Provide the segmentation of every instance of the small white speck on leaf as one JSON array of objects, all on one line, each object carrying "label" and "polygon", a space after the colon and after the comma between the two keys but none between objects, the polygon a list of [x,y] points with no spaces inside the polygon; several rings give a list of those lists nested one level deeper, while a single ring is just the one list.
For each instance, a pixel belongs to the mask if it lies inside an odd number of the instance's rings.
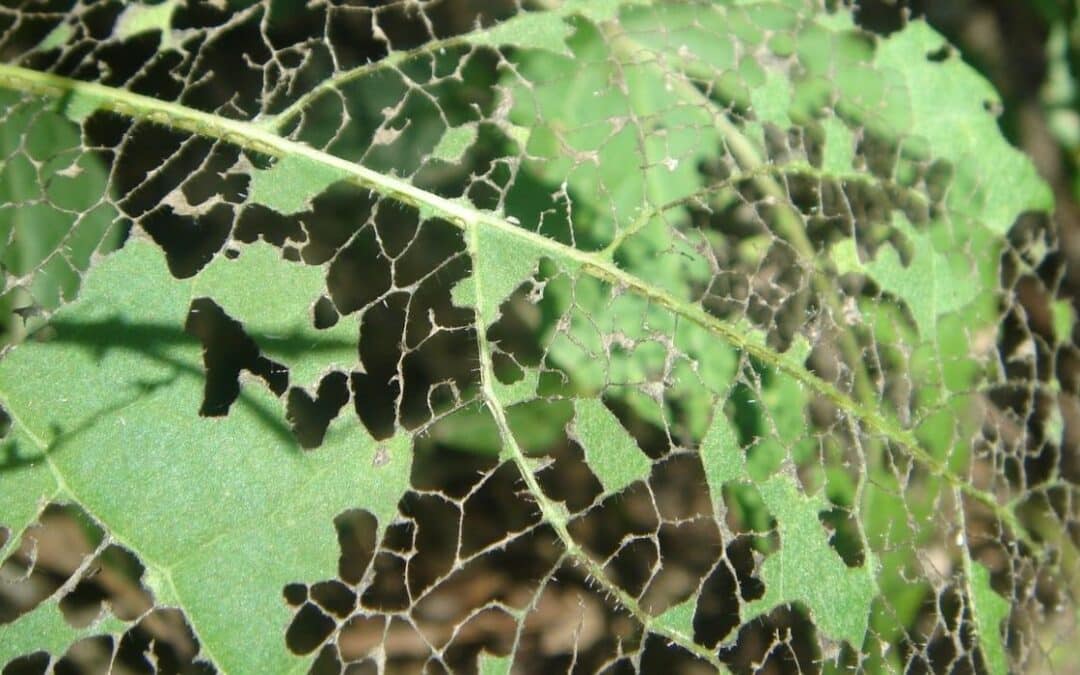
[{"label": "small white speck on leaf", "polygon": [[376,449],[372,462],[373,468],[378,468],[386,465],[389,463],[390,459],[388,448],[384,445],[379,445]]}]

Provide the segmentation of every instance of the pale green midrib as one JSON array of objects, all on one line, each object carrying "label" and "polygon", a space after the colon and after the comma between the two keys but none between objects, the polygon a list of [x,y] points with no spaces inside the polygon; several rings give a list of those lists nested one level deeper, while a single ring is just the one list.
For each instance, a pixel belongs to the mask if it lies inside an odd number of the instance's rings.
[{"label": "pale green midrib", "polygon": [[296,156],[336,169],[359,186],[440,216],[464,230],[476,227],[489,227],[525,241],[534,247],[548,252],[553,258],[573,261],[589,274],[640,295],[718,335],[730,344],[791,377],[833,402],[837,407],[860,419],[867,429],[882,435],[903,447],[930,471],[989,507],[1025,542],[1031,544],[1031,540],[1012,512],[999,504],[993,495],[974,487],[924,450],[913,433],[900,427],[867,404],[856,401],[799,364],[793,363],[743,332],[745,330],[712,316],[693,303],[682,301],[623,270],[600,254],[582,251],[517,226],[494,214],[481,212],[469,205],[448,199],[416,187],[402,179],[382,174],[301,143],[278,136],[259,124],[224,118],[176,103],[166,102],[117,88],[77,80],[7,64],[0,64],[0,87],[59,99],[72,94],[89,97],[103,110],[220,140],[273,157]]},{"label": "pale green midrib", "polygon": [[[719,672],[728,673],[727,668],[719,659],[714,651],[661,624],[641,606],[635,598],[609,578],[604,567],[575,541],[569,531],[566,514],[544,494],[524,452],[516,440],[494,386],[495,378],[490,349],[485,329],[476,331],[480,366],[481,389],[485,405],[491,412],[502,440],[510,452],[510,456],[533,498],[540,509],[543,520],[550,525],[563,545],[567,555],[583,566],[589,576],[632,615],[646,630],[662,636],[710,664]],[[477,227],[470,227],[466,230],[467,246],[471,256],[481,255]],[[475,304],[478,314],[483,314],[485,288],[478,278],[474,286]]]}]

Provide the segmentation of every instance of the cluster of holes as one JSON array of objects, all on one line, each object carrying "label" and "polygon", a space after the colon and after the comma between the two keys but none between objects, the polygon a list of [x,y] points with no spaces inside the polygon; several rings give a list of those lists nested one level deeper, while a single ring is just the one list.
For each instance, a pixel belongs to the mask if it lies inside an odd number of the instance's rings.
[{"label": "cluster of holes", "polygon": [[[520,494],[515,467],[484,458],[448,464],[421,447],[414,470],[414,487],[400,505],[401,520],[391,525],[376,547],[376,521],[364,512],[347,512],[336,519],[341,555],[337,577],[309,585],[289,584],[282,594],[295,613],[285,638],[294,653],[315,655],[310,673],[375,672],[384,658],[386,667],[444,672],[472,672],[482,654],[503,655],[515,646],[515,659],[544,670],[566,668],[571,662],[589,671],[607,667],[626,672],[650,672],[661,664],[694,664],[695,657],[657,637],[643,634],[631,615],[609,604],[581,569],[563,558],[562,548],[528,496]],[[694,593],[699,597],[694,620],[695,641],[719,648],[722,660],[739,671],[792,667],[810,668],[822,657],[806,615],[799,608],[779,608],[744,626],[738,609],[764,592],[754,573],[758,534],[722,534],[714,518],[699,456],[668,447],[660,434],[643,430],[647,423],[622,410],[622,422],[640,431],[636,437],[654,464],[648,478],[608,497],[586,463],[582,448],[566,435],[545,451],[549,463],[538,476],[547,497],[564,502],[573,516],[571,533],[621,586],[654,614]],[[496,521],[481,515],[492,510],[501,514]],[[511,612],[523,608],[526,616],[518,621]],[[824,514],[842,527],[843,516]]]},{"label": "cluster of holes", "polygon": [[[142,583],[143,567],[138,558],[129,551],[106,539],[100,527],[75,505],[48,504],[41,513],[37,523],[23,533],[18,547],[0,566],[0,626],[11,623],[48,600],[54,600],[70,628],[90,631],[92,636],[76,641],[61,654],[34,652],[17,657],[4,666],[3,675],[71,674],[120,670],[133,673],[180,672],[193,674],[216,672],[211,665],[199,659],[199,643],[181,611],[154,606],[153,597]],[[121,635],[93,635],[93,627],[109,615],[128,624]]]},{"label": "cluster of holes", "polygon": [[[329,423],[349,402],[374,436],[386,438],[400,425],[417,430],[465,402],[477,375],[470,313],[451,307],[448,290],[468,272],[460,238],[448,224],[425,220],[353,188],[337,186],[316,199],[308,213],[288,217],[246,202],[249,166],[267,167],[267,160],[222,144],[98,113],[85,122],[85,134],[108,162],[118,209],[162,245],[175,276],[191,277],[219,253],[236,257],[240,244],[261,239],[280,247],[285,258],[329,266],[327,294],[314,301],[313,325],[327,329],[353,313],[360,317],[357,371],[326,373],[308,388],[290,384],[287,367],[262,356],[253,337],[209,297],[193,301],[186,330],[204,342],[207,386],[202,413],[223,415],[239,394],[241,369],[254,374],[286,402],[288,421],[304,447],[318,446]],[[228,22],[212,3],[187,3],[174,20],[178,29],[195,29],[177,52],[155,52],[159,35],[150,32],[115,45],[109,32],[123,4],[79,2],[37,18],[0,12],[0,51],[37,43],[61,19],[75,26],[74,48],[27,55],[25,63],[244,118],[281,109],[297,87],[395,50],[471,28],[471,21],[437,18],[452,3],[434,3],[418,12],[410,2],[380,8],[324,7],[301,22],[261,21],[261,5]],[[294,652],[319,652],[316,669],[353,659],[341,646],[351,623],[382,636],[392,623],[409,631],[429,608],[403,579],[425,591],[443,582],[446,571],[411,572],[436,558],[456,569],[464,559],[448,549],[466,540],[465,528],[435,543],[424,521],[464,520],[470,495],[435,480],[403,503],[404,524],[394,524],[376,554],[373,524],[352,513],[338,518],[344,560],[339,579],[284,591],[298,615],[286,639]],[[353,91],[321,101],[290,130],[297,137],[387,171],[408,175],[429,189],[496,209],[524,203],[523,189],[537,186],[532,178],[513,175],[514,163],[498,156],[500,139],[494,125],[479,124],[478,156],[468,171],[423,162],[424,148],[402,133],[410,118],[437,117],[442,127],[477,121],[468,115],[451,119],[437,102],[440,83],[476,82],[472,71],[490,70],[499,57],[486,50],[426,59],[354,87],[383,88],[398,107],[389,116]],[[684,531],[726,561],[702,584],[701,617],[713,601],[724,619],[706,623],[697,638],[714,645],[739,623],[731,608],[754,596],[752,547],[748,537],[725,543],[707,520],[652,514],[638,530],[621,520],[657,501],[655,488],[636,487],[599,504],[580,450],[567,440],[544,477],[544,489],[569,500],[578,516],[573,530],[633,593],[643,593],[660,575],[681,567],[675,551],[694,548],[684,542],[666,546]],[[734,244],[708,252],[720,271],[701,292],[704,305],[720,316],[744,316],[771,330],[770,343],[784,349],[815,309],[799,253],[777,236],[770,202],[749,179],[736,185],[737,200],[724,209],[691,209],[694,226],[740,241],[765,234],[771,242],[765,256],[741,260]],[[898,147],[866,135],[857,147],[862,166],[879,183],[812,180],[797,174],[780,176],[787,195],[808,222],[808,233],[817,251],[854,232],[870,256],[879,245],[903,246],[875,227],[899,209],[914,223],[924,223],[940,206],[952,169],[941,162],[919,167],[913,188],[891,183],[899,158]],[[1065,465],[1067,481],[1076,482],[1067,455],[1043,437],[1053,400],[1029,384],[1075,374],[1075,350],[1030,332],[1020,304],[1011,307],[1003,347],[1006,378],[1026,383],[1011,390],[1006,384],[988,394],[997,405],[1015,412],[1015,423],[1037,427],[1002,453],[993,429],[985,433],[1009,480],[1029,490]],[[929,638],[905,645],[905,659],[930,671],[942,664],[977,670],[962,594],[940,590],[921,614],[930,621]],[[529,366],[559,373],[530,336],[529,312],[544,309],[546,274],[539,273],[537,302],[523,291],[504,306],[503,320],[493,330],[498,368],[514,380]],[[761,626],[745,627],[726,659],[743,669],[759,668],[767,655],[800,665],[813,663],[816,647],[798,610],[781,609],[762,621],[791,628],[754,647]],[[627,406],[608,401],[653,462],[654,476],[690,460],[672,451],[684,439],[639,419]],[[566,214],[573,196],[540,184],[544,202],[528,225],[563,233],[559,240],[579,243]],[[810,127],[796,133],[767,129],[770,162],[801,154],[820,167],[820,139]],[[840,508],[821,517],[848,545],[836,545],[849,565],[861,564],[864,556],[851,535],[851,513]],[[479,110],[482,122],[495,102],[478,91],[464,91],[452,110]],[[483,480],[512,495],[513,478],[506,468],[479,467]],[[520,515],[516,539],[552,539],[531,515]],[[547,570],[532,579],[556,587],[573,574],[550,561]],[[469,659],[445,649],[435,661],[447,668],[473,658],[483,640],[467,648]],[[1062,520],[1075,521],[1065,492],[1046,491]],[[640,667],[675,649],[648,639]],[[703,167],[723,181],[734,164],[723,152],[717,167]],[[1035,340],[1034,356],[1013,358],[1023,338]],[[514,8],[499,7],[470,14],[481,22]],[[358,545],[344,533],[371,529],[370,540]],[[325,25],[335,28],[324,42],[308,39]],[[695,561],[693,574],[702,579],[713,562]],[[471,355],[449,364],[439,356],[445,353]],[[1024,252],[1025,242],[1012,242],[1011,251]],[[459,512],[431,517],[424,510]],[[566,485],[591,485],[575,494]],[[546,392],[559,397],[561,382]],[[1006,279],[1004,289],[1023,283]]]}]

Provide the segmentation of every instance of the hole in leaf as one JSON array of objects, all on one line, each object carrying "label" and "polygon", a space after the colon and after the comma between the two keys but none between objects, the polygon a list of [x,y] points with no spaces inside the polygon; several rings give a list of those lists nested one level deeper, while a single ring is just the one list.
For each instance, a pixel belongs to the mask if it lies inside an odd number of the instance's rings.
[{"label": "hole in leaf", "polygon": [[103,533],[94,521],[77,506],[53,503],[45,507],[36,523],[23,533],[18,549],[0,565],[0,578],[8,583],[11,592],[4,593],[0,602],[0,625],[11,622],[35,608],[70,579],[87,557],[91,556],[102,539]]},{"label": "hole in leaf", "polygon": [[401,501],[401,515],[414,521],[417,525],[414,541],[415,552],[408,561],[408,586],[413,594],[420,595],[437,580],[452,572],[452,567],[456,560],[460,534],[456,525],[460,522],[460,512],[456,505],[437,495],[427,495],[410,492]]},{"label": "hole in leaf", "polygon": [[287,630],[285,638],[286,644],[291,651],[297,654],[308,654],[318,649],[331,634],[336,626],[335,621],[322,612],[316,605],[309,602],[303,605],[294,617]]},{"label": "hole in leaf", "polygon": [[495,607],[490,607],[471,615],[457,627],[453,638],[444,649],[446,663],[452,673],[469,672],[482,652],[500,655],[510,655],[514,646],[514,636],[518,622],[505,611]]},{"label": "hole in leaf", "polygon": [[81,675],[88,670],[101,669],[97,672],[106,672],[107,665],[111,662],[114,649],[114,642],[111,636],[95,636],[81,639],[73,643],[56,663],[53,671],[55,675]]},{"label": "hole in leaf", "polygon": [[127,85],[150,96],[178,95],[183,83],[173,81],[168,85],[153,87],[147,86],[147,80],[160,83],[162,79],[151,77],[155,68],[162,61],[175,63],[180,57],[175,54],[165,54],[162,59],[154,59],[159,43],[158,34],[151,32],[143,32],[128,37],[122,41],[115,40],[104,42],[95,51],[93,64],[99,75],[96,79],[104,85],[118,87]]},{"label": "hole in leaf", "polygon": [[118,116],[95,116],[87,132],[104,146],[117,148],[112,170],[115,193],[124,196],[118,203],[125,214],[136,220],[158,207],[168,194],[179,187],[187,177],[196,171],[210,146],[206,139],[194,138],[189,134],[146,123],[132,123]]},{"label": "hole in leaf", "polygon": [[544,672],[571,672],[571,664],[585,672],[599,672],[620,654],[636,652],[642,636],[639,628],[625,613],[613,609],[575,570],[564,568],[544,588],[535,602],[535,609],[525,619],[523,631],[525,635],[536,635],[538,639],[528,657],[543,665]]},{"label": "hole in leaf", "polygon": [[[306,242],[302,249],[303,260],[309,264],[322,264],[333,260],[345,251],[346,245],[360,231],[371,228],[372,215],[377,199],[374,194],[351,185],[339,182],[332,185],[312,199],[312,210],[299,215]],[[343,275],[344,283],[375,282],[385,274],[385,254],[371,249],[370,254],[381,256],[377,261],[374,257],[365,261],[370,268],[356,270],[358,276],[351,280]],[[398,218],[396,222],[408,221]]]},{"label": "hole in leaf", "polygon": [[946,61],[953,56],[954,52],[950,45],[944,44],[940,47],[926,53],[927,60],[932,62],[939,63]]},{"label": "hole in leaf", "polygon": [[330,328],[336,325],[340,319],[340,315],[330,298],[326,296],[320,296],[313,308],[313,325],[318,329],[322,330]]},{"label": "hole in leaf", "polygon": [[3,669],[3,675],[46,675],[52,660],[50,655],[46,652],[40,651],[29,654],[20,656],[10,661]]},{"label": "hole in leaf", "polygon": [[858,155],[865,163],[865,167],[876,177],[884,181],[889,181],[892,177],[899,158],[899,148],[896,141],[868,132],[861,136],[856,151]]},{"label": "hole in leaf", "polygon": [[289,375],[286,367],[262,356],[256,343],[244,330],[241,324],[227,315],[213,300],[203,297],[192,300],[185,325],[185,331],[199,339],[203,346],[203,357],[206,374],[203,402],[200,409],[200,415],[213,417],[226,415],[240,393],[240,373],[245,370],[263,379],[274,394],[280,397],[287,388]]},{"label": "hole in leaf", "polygon": [[240,156],[240,152],[236,146],[217,141],[200,166],[198,171],[184,180],[180,186],[187,203],[198,210],[204,209],[207,202],[218,200],[237,205],[245,201],[250,179],[247,174],[229,172]]},{"label": "hole in leaf", "polygon": [[382,643],[387,622],[387,618],[383,616],[371,616],[357,615],[344,624],[337,641],[340,648],[342,657],[351,662],[357,661],[367,655]]},{"label": "hole in leaf", "polygon": [[[262,12],[247,13],[241,20],[224,21],[228,15],[214,10],[213,3],[184,3],[190,6],[188,11],[179,10],[174,25],[178,27],[191,23],[197,26],[214,26],[216,39],[200,42],[197,59],[193,59],[184,74],[189,83],[184,92],[184,104],[198,109],[218,111],[235,119],[251,119],[261,108],[263,75],[261,69],[272,56],[265,42],[261,20]],[[181,77],[179,72],[172,77]]]},{"label": "hole in leaf", "polygon": [[571,521],[569,528],[575,539],[583,544],[600,559],[605,559],[615,553],[623,541],[632,536],[652,536],[660,525],[654,506],[651,493],[643,482],[635,482],[620,492],[608,496],[583,515]]},{"label": "hole in leaf", "polygon": [[347,618],[355,608],[357,598],[355,593],[339,581],[333,580],[316,583],[310,588],[310,597],[321,609],[340,618]]},{"label": "hole in leaf", "polygon": [[[584,453],[580,445],[564,436],[562,441],[548,453],[554,461],[538,476],[544,493],[554,500],[565,502],[568,508],[575,513],[586,508],[596,500],[603,492],[603,486],[586,462]],[[572,407],[568,412],[572,414]]]},{"label": "hole in leaf", "polygon": [[[383,550],[375,555],[372,566],[373,577],[370,585],[362,595],[362,606],[381,612],[405,611],[411,607],[412,601],[406,583],[408,574],[407,561],[402,557]],[[395,525],[387,530],[387,539],[391,539]]]},{"label": "hole in leaf", "polygon": [[748,539],[739,538],[726,547],[723,555],[702,585],[694,618],[695,637],[701,644],[715,646],[740,625],[740,608],[743,602],[759,597],[764,591],[763,585],[753,576],[754,568],[753,550]]},{"label": "hole in leaf", "polygon": [[620,587],[635,597],[640,597],[656,573],[656,566],[660,559],[660,555],[652,537],[631,538],[623,542],[616,554],[606,565],[605,570],[614,579],[618,579]]},{"label": "hole in leaf", "polygon": [[907,22],[913,7],[918,7],[922,3],[901,3],[894,0],[861,0],[857,4],[853,4],[855,11],[855,18],[857,25],[867,30],[884,35],[888,35],[901,29]]},{"label": "hole in leaf", "polygon": [[341,552],[338,565],[338,575],[344,582],[354,586],[357,585],[370,564],[374,555],[377,521],[371,514],[363,510],[356,509],[346,511],[335,517],[334,523]]},{"label": "hole in leaf", "polygon": [[284,247],[288,241],[299,243],[306,241],[306,237],[299,217],[283,215],[269,208],[257,203],[246,204],[240,209],[233,236],[239,241],[252,243],[260,239],[278,247]]},{"label": "hole in leaf", "polygon": [[391,267],[381,251],[374,228],[365,225],[354,237],[347,247],[340,251],[334,258],[327,275],[327,284],[334,304],[342,314],[348,314],[367,307],[385,295],[392,288]]},{"label": "hole in leaf", "polygon": [[170,206],[159,206],[138,221],[143,228],[165,252],[170,271],[176,278],[187,278],[193,276],[212,260],[215,254],[222,249],[228,238],[233,223],[233,206],[219,202],[207,212],[194,217],[176,214]]},{"label": "hole in leaf", "polygon": [[[534,504],[520,497],[520,475],[510,463],[504,463],[486,476],[484,481],[470,493],[464,505],[464,527],[460,534],[460,556],[467,557],[503,540],[511,533],[524,531],[538,522],[539,516]],[[491,513],[498,513],[500,517],[496,520],[485,516]],[[474,479],[481,474],[474,474]]]},{"label": "hole in leaf", "polygon": [[397,399],[400,392],[400,379],[397,366],[400,359],[406,308],[410,297],[403,293],[395,293],[369,309],[364,313],[361,325],[360,356],[366,372],[354,372],[351,377],[351,386],[356,413],[375,439],[381,440],[393,435],[397,420]]},{"label": "hole in leaf", "polygon": [[[85,628],[98,619],[104,608],[103,601],[109,596],[108,592],[91,579],[100,572],[100,567],[91,567],[88,577],[81,580],[72,591],[64,596],[59,603],[60,609],[63,613],[66,621],[74,628]],[[100,565],[100,562],[95,561],[94,565]]]},{"label": "hole in leaf", "polygon": [[291,606],[298,607],[309,599],[308,588],[305,584],[297,583],[290,583],[285,586],[283,590],[283,596],[286,602]]},{"label": "hole in leaf", "polygon": [[800,609],[782,606],[761,617],[744,625],[731,648],[721,650],[720,658],[735,672],[816,672],[821,661],[817,638],[812,624]]},{"label": "hole in leaf", "polygon": [[313,662],[311,667],[308,671],[309,675],[340,675],[344,666],[339,655],[337,646],[333,643],[328,643],[320,650],[319,654]]},{"label": "hole in leaf", "polygon": [[859,523],[853,512],[837,507],[826,511],[821,512],[817,515],[823,527],[830,533],[829,543],[848,567],[861,567],[864,563],[865,558],[859,531]]},{"label": "hole in leaf", "polygon": [[[430,271],[432,267],[463,247],[460,236],[453,242],[455,232],[453,228],[433,239],[431,235],[437,230],[426,222],[422,223],[419,212],[415,208],[405,207],[392,201],[380,201],[374,211],[372,221],[378,241],[381,255],[394,261],[396,282],[399,287],[408,284],[402,277],[414,280]],[[412,257],[415,261],[408,269],[402,268],[403,260]]]},{"label": "hole in leaf", "polygon": [[658,530],[656,537],[659,543],[660,560],[663,564],[651,580],[642,601],[652,612],[657,613],[686,599],[708,575],[723,549],[718,529],[710,519],[701,518],[677,523],[663,523]]},{"label": "hole in leaf", "polygon": [[627,387],[620,392],[623,396],[603,396],[604,405],[615,415],[621,425],[634,440],[638,448],[652,460],[658,460],[669,452],[673,445],[665,429],[658,422],[663,414],[656,402],[641,391]]},{"label": "hole in leaf", "polygon": [[297,387],[289,389],[286,415],[301,446],[306,449],[318,447],[322,442],[329,425],[349,400],[348,379],[344,373],[335,371],[324,376],[320,383],[314,401],[304,389]]},{"label": "hole in leaf", "polygon": [[158,607],[142,616],[137,623],[122,636],[117,651],[117,659],[133,672],[158,673],[212,673],[217,671],[207,663],[195,660],[200,650],[199,644],[183,613],[179,609]]},{"label": "hole in leaf", "polygon": [[691,653],[659,635],[649,634],[645,640],[641,654],[641,672],[692,672],[701,665],[701,661]]},{"label": "hole in leaf", "polygon": [[681,521],[708,515],[712,513],[709,493],[707,489],[707,481],[700,458],[697,454],[681,452],[669,454],[666,458],[653,464],[649,482],[654,492],[661,517],[667,521]]},{"label": "hole in leaf", "polygon": [[[412,429],[462,403],[462,392],[471,391],[477,379],[476,357],[463,357],[477,353],[472,325],[472,312],[451,306],[450,291],[467,270],[467,261],[461,256],[446,258],[440,253],[435,260],[424,258],[421,266],[434,264],[436,270],[409,286],[379,298],[369,290],[362,299],[343,305],[341,297],[333,296],[335,305],[344,313],[356,305],[372,303],[364,308],[360,332],[360,354],[364,372],[353,373],[351,383],[357,415],[377,439],[388,438],[399,424]],[[399,285],[408,281],[410,262],[416,251],[428,246],[410,246],[394,264],[394,281]],[[441,243],[452,229],[447,223],[424,224],[419,237],[431,236]],[[455,247],[461,245],[460,235],[454,234]],[[335,293],[335,284],[331,277],[330,290]],[[448,359],[447,354],[459,355]]]},{"label": "hole in leaf", "polygon": [[944,160],[936,160],[929,165],[924,179],[928,196],[934,204],[938,204],[944,201],[949,185],[952,183],[954,171],[952,164]]}]

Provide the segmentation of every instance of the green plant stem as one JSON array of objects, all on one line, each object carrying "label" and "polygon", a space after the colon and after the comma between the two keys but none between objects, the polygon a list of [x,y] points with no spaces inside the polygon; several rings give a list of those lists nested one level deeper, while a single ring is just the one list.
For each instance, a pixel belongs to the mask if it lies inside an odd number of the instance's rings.
[{"label": "green plant stem", "polygon": [[520,227],[492,213],[480,211],[466,202],[447,199],[412,185],[405,180],[381,173],[273,133],[260,124],[219,117],[210,113],[95,83],[89,83],[8,64],[0,64],[0,87],[62,100],[73,96],[82,99],[80,109],[93,108],[223,141],[245,149],[274,157],[296,156],[337,169],[356,185],[418,208],[424,217],[438,216],[467,232],[472,228],[486,227],[498,230],[550,254],[553,259],[569,261],[586,273],[637,294],[678,315],[697,324],[766,365],[790,377],[831,402],[837,408],[859,419],[866,429],[892,441],[932,473],[969,496],[987,505],[1022,541],[1040,551],[1011,509],[998,503],[994,496],[971,485],[965,478],[954,474],[945,464],[922,448],[913,431],[900,427],[895,420],[880,413],[870,401],[857,400],[808,370],[804,365],[768,348],[761,332],[714,317],[698,304],[677,298],[622,269],[600,253],[584,252]]},{"label": "green plant stem", "polygon": [[[495,378],[491,355],[491,347],[487,339],[485,327],[481,326],[476,330],[480,365],[481,389],[484,403],[493,416],[501,438],[530,493],[541,511],[542,519],[551,526],[569,556],[583,567],[590,578],[623,607],[648,631],[662,636],[710,664],[719,672],[729,672],[714,651],[699,644],[692,638],[659,623],[635,598],[609,578],[603,567],[579,544],[574,540],[568,528],[569,516],[565,509],[548,498],[537,480],[527,457],[513,434],[495,387]],[[469,253],[475,257],[481,255],[477,224],[472,224],[465,229]],[[475,304],[478,309],[487,302],[499,303],[500,298],[489,300],[484,297],[485,289],[478,282],[475,286]]]},{"label": "green plant stem", "polygon": [[[754,145],[722,111],[715,111],[715,104],[684,78],[674,78],[680,93],[703,105],[703,109],[713,110],[715,122],[742,171],[724,181],[723,185],[732,185],[743,179],[753,180],[767,196],[782,204],[787,202],[786,194],[773,175],[778,169],[761,159]],[[260,121],[260,125],[271,131],[280,133],[317,99],[373,72],[393,67],[417,57],[445,49],[468,44],[471,33],[437,40],[410,50],[393,52],[382,59],[341,73],[320,83],[277,114]],[[853,375],[853,389],[856,399],[867,404],[876,398],[856,338],[848,331],[840,330],[836,336],[843,359]],[[807,236],[801,219],[788,208],[779,207],[777,225],[780,234],[804,259],[813,260],[817,255]],[[648,212],[618,234],[602,253],[610,260],[618,246],[650,222],[652,218],[675,206],[666,204]],[[837,303],[828,277],[811,269],[811,282],[819,297],[826,300],[833,315],[840,317],[842,310]],[[607,26],[606,31],[613,47],[629,57],[647,50],[613,26]],[[562,6],[543,1],[544,11],[560,11]]]}]

